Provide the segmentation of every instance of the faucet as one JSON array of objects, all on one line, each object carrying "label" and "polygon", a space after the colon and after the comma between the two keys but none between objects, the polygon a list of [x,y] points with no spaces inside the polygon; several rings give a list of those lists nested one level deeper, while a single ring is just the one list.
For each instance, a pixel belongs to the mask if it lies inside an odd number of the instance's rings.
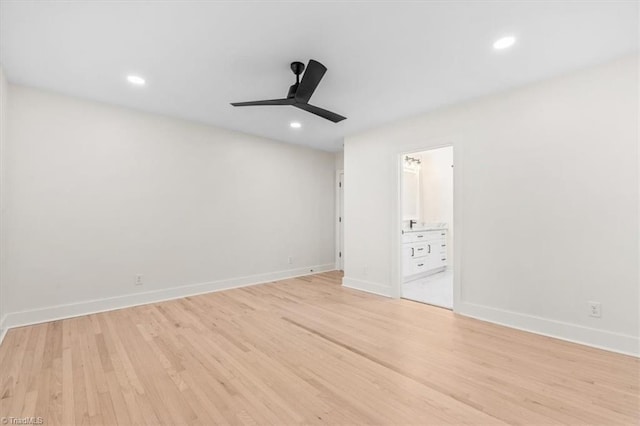
[{"label": "faucet", "polygon": [[414,228],[413,227],[413,225],[417,224],[417,221],[413,220],[411,220],[409,221],[410,229]]}]

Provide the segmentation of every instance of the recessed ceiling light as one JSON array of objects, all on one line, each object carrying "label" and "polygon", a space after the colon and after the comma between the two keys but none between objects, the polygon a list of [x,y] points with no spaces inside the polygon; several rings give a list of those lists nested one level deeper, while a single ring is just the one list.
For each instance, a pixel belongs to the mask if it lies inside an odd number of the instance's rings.
[{"label": "recessed ceiling light", "polygon": [[493,45],[493,49],[500,50],[508,48],[515,44],[516,38],[513,36],[505,36],[495,41]]},{"label": "recessed ceiling light", "polygon": [[290,125],[291,128],[301,128],[301,123],[299,122],[291,122]]},{"label": "recessed ceiling light", "polygon": [[146,82],[145,79],[139,76],[133,75],[128,75],[127,78],[127,80],[131,83],[135,85],[139,85],[140,86],[145,85]]}]

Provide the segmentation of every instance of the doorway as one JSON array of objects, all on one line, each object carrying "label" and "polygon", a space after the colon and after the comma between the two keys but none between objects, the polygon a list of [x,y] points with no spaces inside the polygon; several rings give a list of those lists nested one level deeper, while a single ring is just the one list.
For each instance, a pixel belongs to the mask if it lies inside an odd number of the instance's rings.
[{"label": "doorway", "polygon": [[449,309],[453,308],[454,279],[453,274],[453,211],[454,198],[453,193],[453,146],[447,146],[402,155],[401,202],[401,282],[400,297]]}]

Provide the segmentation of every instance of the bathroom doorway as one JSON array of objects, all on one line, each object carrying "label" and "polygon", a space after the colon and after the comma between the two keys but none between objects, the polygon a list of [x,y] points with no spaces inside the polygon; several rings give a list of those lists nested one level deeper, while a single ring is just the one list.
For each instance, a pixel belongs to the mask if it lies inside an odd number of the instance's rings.
[{"label": "bathroom doorway", "polygon": [[449,146],[402,155],[401,211],[401,260],[400,267],[402,271],[401,297],[407,299],[429,304],[449,309],[453,308],[454,281],[453,276],[453,205],[454,201],[453,192],[453,146]]}]

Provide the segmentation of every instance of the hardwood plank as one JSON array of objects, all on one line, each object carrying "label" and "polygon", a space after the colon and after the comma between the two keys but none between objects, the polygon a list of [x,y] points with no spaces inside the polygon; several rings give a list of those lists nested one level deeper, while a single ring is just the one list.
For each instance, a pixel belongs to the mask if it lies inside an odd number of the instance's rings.
[{"label": "hardwood plank", "polygon": [[240,424],[244,425],[283,424],[640,424],[640,363],[638,359],[462,317],[445,310],[408,301],[389,299],[340,287],[341,273],[330,272],[270,283],[9,330],[0,349],[0,417],[42,416],[47,424]]}]

